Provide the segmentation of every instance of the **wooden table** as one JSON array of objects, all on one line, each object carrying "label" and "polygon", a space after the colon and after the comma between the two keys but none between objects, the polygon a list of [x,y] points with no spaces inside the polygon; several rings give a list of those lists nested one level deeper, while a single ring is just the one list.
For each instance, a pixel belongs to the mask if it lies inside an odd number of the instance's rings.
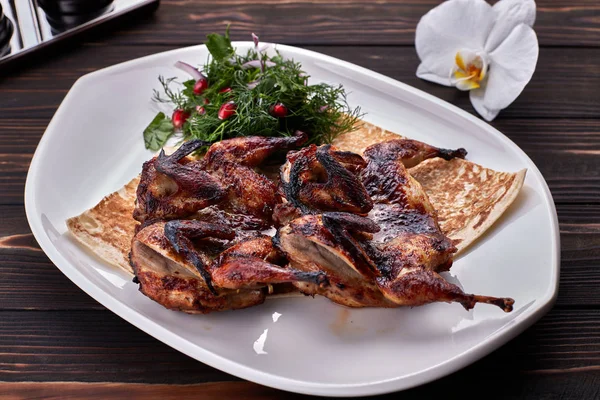
[{"label": "wooden table", "polygon": [[[257,0],[205,1],[163,0],[157,15],[99,34],[34,61],[0,80],[0,382],[0,399],[12,393],[16,398],[54,396],[146,398],[150,395],[164,399],[195,395],[206,399],[273,398],[301,398],[243,381],[198,362],[162,344],[105,309],[63,276],[39,248],[29,230],[23,207],[24,184],[31,157],[51,117],[75,80],[90,71],[139,57],[201,42],[208,32],[222,32],[229,22],[234,40],[247,40],[253,30],[266,40],[309,48],[372,69],[432,94],[474,113],[466,93],[416,79],[418,61],[413,44],[416,22],[440,0],[381,0],[376,2],[352,0]],[[539,0],[536,29],[541,47],[537,71],[522,95],[492,123],[521,147],[539,167],[551,188],[559,215],[562,247],[561,293],[553,310],[525,333],[482,360],[437,382],[387,398],[470,397],[548,399],[600,399],[600,3],[596,0]]]}]

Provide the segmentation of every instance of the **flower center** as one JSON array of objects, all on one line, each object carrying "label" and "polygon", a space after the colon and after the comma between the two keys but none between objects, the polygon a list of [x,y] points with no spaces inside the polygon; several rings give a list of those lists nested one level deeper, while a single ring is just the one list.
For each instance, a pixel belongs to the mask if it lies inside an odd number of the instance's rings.
[{"label": "flower center", "polygon": [[450,79],[452,84],[460,90],[470,90],[479,88],[484,78],[485,78],[488,65],[487,64],[485,55],[468,50],[459,50],[455,56],[455,64],[451,70]]}]

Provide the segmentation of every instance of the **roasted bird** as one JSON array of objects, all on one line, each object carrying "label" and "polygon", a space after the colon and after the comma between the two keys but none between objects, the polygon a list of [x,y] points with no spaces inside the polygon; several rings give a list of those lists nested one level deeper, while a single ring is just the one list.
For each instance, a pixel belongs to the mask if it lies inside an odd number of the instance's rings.
[{"label": "roasted bird", "polygon": [[270,221],[276,204],[281,203],[281,198],[277,192],[277,184],[258,171],[258,168],[268,163],[268,161],[285,155],[289,150],[300,147],[309,138],[306,134],[298,131],[295,136],[270,138],[260,137],[249,137],[230,139],[215,143],[209,149],[201,162],[203,169],[209,172],[225,186],[226,195],[223,201],[223,207],[235,212],[255,216]]},{"label": "roasted bird", "polygon": [[307,135],[299,131],[295,136],[280,138],[250,137],[230,139],[216,143],[210,147],[203,159],[197,160],[188,156],[208,144],[199,140],[186,142],[169,157],[163,151],[156,157],[144,163],[140,183],[137,190],[137,197],[134,218],[141,222],[163,219],[185,218],[211,205],[219,204],[221,208],[236,213],[246,214],[269,220],[278,201],[277,185],[262,174],[255,170],[270,158],[302,145],[307,139]]},{"label": "roasted bird", "polygon": [[365,161],[358,155],[353,153],[337,151],[330,145],[319,146],[312,145],[298,151],[292,152],[288,155],[286,164],[282,167],[281,178],[282,187],[287,200],[304,213],[309,213],[313,210],[328,211],[343,211],[364,214],[369,212],[373,204],[364,187],[360,183],[356,174],[366,166]]},{"label": "roasted bird", "polygon": [[[381,307],[414,306],[438,301],[460,302],[467,310],[479,302],[495,304],[507,311],[511,310],[512,300],[466,294],[458,287],[444,280],[438,273],[450,268],[455,247],[440,231],[434,210],[419,184],[407,173],[406,168],[432,157],[452,158],[465,156],[465,149],[451,150],[439,149],[416,141],[400,139],[377,144],[366,149],[363,157],[353,153],[339,151],[330,145],[318,146],[312,145],[297,151],[289,151],[305,143],[306,135],[299,133],[295,136],[283,138],[250,137],[227,140],[212,145],[200,161],[187,156],[207,144],[200,141],[188,142],[169,157],[162,153],[144,165],[134,215],[142,224],[132,243],[131,263],[143,293],[168,308],[197,313],[248,307],[263,302],[272,284],[291,283],[306,294],[321,294],[338,303],[355,307],[374,306]],[[280,187],[260,171],[270,160],[287,153],[287,162],[280,168]],[[282,226],[273,240],[262,232],[273,226]]]},{"label": "roasted bird", "polygon": [[144,163],[139,184],[137,190],[136,204],[133,215],[135,219],[141,222],[170,218],[186,217],[203,208],[221,201],[225,196],[225,188],[217,179],[204,170],[199,162],[187,156],[206,144],[201,141],[191,141],[185,143],[170,156],[165,155],[164,150],[156,157]]},{"label": "roasted bird", "polygon": [[[318,192],[322,189],[309,178],[307,185],[312,189],[311,196],[305,196],[302,206],[292,198],[287,200],[304,214],[279,230],[277,240],[293,267],[307,271],[325,271],[331,285],[321,287],[305,282],[293,283],[305,294],[321,294],[338,303],[354,307],[373,306],[385,307],[414,306],[435,302],[459,302],[467,309],[473,308],[477,302],[495,304],[507,312],[512,310],[513,299],[465,294],[459,287],[444,280],[438,273],[449,269],[452,264],[452,255],[456,250],[451,241],[440,232],[435,212],[421,186],[407,173],[405,165],[412,166],[425,159],[438,156],[443,158],[464,157],[467,152],[463,149],[454,150],[438,149],[414,140],[398,139],[374,145],[364,151],[364,168],[347,169],[347,174],[352,174],[356,179],[343,179],[338,186],[357,185],[348,194],[360,193],[356,198],[328,198]],[[374,204],[366,217],[344,212],[327,212],[340,204],[364,204],[362,193],[366,191]],[[293,165],[299,160],[288,157],[289,164],[282,169],[282,183],[303,186],[302,175],[294,183],[292,171],[305,168]],[[329,180],[336,180],[337,172],[317,159]],[[324,146],[316,150],[330,153],[332,148]],[[320,199],[311,205],[310,198]],[[287,190],[285,195],[298,193]],[[326,198],[331,202],[323,205]]]},{"label": "roasted bird", "polygon": [[308,147],[288,154],[286,163],[282,166],[280,174],[280,182],[285,201],[277,205],[273,217],[276,226],[283,226],[304,214],[309,214],[321,211],[343,211],[365,215],[373,208],[373,202],[358,178],[358,174],[366,165],[364,159],[355,153],[339,151],[329,145],[319,146],[311,145]]},{"label": "roasted bird", "polygon": [[[175,220],[167,222],[156,222],[141,229],[135,236],[132,244],[131,263],[142,293],[167,308],[192,313],[204,313],[249,307],[263,302],[268,292],[268,285],[278,283],[301,281],[306,281],[318,286],[327,284],[325,276],[319,272],[311,273],[284,268],[277,264],[285,264],[285,260],[273,245],[270,237],[261,235],[236,241],[234,230],[224,224],[214,224],[196,220]],[[236,228],[243,231],[243,225]]]},{"label": "roasted bird", "polygon": [[328,284],[322,272],[305,272],[282,267],[288,263],[280,252],[273,246],[271,238],[260,232],[271,226],[271,215],[276,204],[281,200],[277,193],[277,185],[255,170],[269,158],[302,144],[307,136],[300,133],[290,138],[263,138],[257,137],[239,138],[220,142],[210,147],[202,160],[192,160],[186,156],[206,144],[200,141],[188,142],[170,156],[165,156],[164,152],[144,165],[137,201],[136,218],[144,223],[133,239],[130,260],[142,293],[168,308],[196,313],[243,308],[263,302],[271,284],[304,281],[320,286]]}]

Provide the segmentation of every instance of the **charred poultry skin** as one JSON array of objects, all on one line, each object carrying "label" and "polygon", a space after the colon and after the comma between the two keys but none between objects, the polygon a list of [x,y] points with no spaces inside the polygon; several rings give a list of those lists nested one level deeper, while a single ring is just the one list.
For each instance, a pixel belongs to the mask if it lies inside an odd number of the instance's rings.
[{"label": "charred poultry skin", "polygon": [[175,220],[167,222],[156,222],[141,229],[132,242],[131,263],[142,293],[167,308],[192,313],[204,313],[249,307],[264,302],[269,284],[298,281],[308,281],[318,286],[326,284],[326,278],[322,272],[309,273],[284,268],[274,263],[284,264],[281,253],[273,246],[271,238],[262,234],[236,242],[234,232],[227,227],[195,220]]},{"label": "charred poultry skin", "polygon": [[300,146],[307,141],[307,134],[298,131],[295,136],[282,138],[248,137],[225,140],[212,145],[200,161],[187,156],[208,144],[199,140],[188,141],[168,157],[163,151],[156,157],[144,164],[138,188],[134,218],[141,222],[165,219],[185,218],[209,206],[218,204],[227,211],[254,216],[270,220],[274,207],[279,201],[276,184],[254,169],[259,166],[269,158]]},{"label": "charred poultry skin", "polygon": [[[352,307],[394,307],[395,305],[384,297],[373,278],[372,268],[376,267],[365,252],[360,240],[368,239],[367,229],[372,230],[378,229],[373,222],[365,218],[351,214],[343,213],[326,213],[315,215],[306,215],[296,219],[279,230],[275,239],[279,247],[285,252],[292,267],[308,271],[324,271],[330,283],[327,287],[319,287],[310,283],[294,283],[295,287],[306,295],[323,295],[336,303]],[[363,227],[356,231],[356,224],[344,225],[344,218],[361,219]],[[346,236],[342,240],[336,235],[340,233]],[[337,226],[332,232],[326,226]],[[342,245],[343,240],[348,244]]]},{"label": "charred poultry skin", "polygon": [[[171,156],[160,155],[143,166],[142,183],[138,189],[137,218],[144,222],[133,239],[130,260],[142,293],[167,308],[193,313],[201,313],[243,308],[262,303],[271,284],[307,281],[320,287],[328,283],[322,272],[306,272],[281,267],[287,263],[281,252],[274,247],[271,238],[260,233],[270,225],[272,209],[279,200],[276,185],[252,169],[271,156],[302,144],[307,136],[301,133],[293,137],[283,138],[241,138],[224,141],[212,146],[201,161],[185,159],[186,155],[205,144],[198,141],[186,143]],[[194,219],[179,219],[182,215]]]},{"label": "charred poultry skin", "polygon": [[203,169],[201,163],[186,156],[206,145],[206,143],[198,140],[184,143],[179,149],[169,156],[165,155],[164,150],[156,157],[144,163],[138,188],[136,202],[133,216],[138,222],[186,217],[203,208],[219,202],[226,196],[225,188],[218,180]]},{"label": "charred poultry skin", "polygon": [[309,214],[321,211],[343,211],[365,215],[372,209],[373,203],[367,192],[358,179],[357,173],[364,169],[366,164],[363,158],[355,153],[339,151],[330,145],[319,146],[311,145],[303,149],[288,154],[286,163],[282,166],[280,174],[280,183],[286,202],[277,206],[274,215],[274,219],[277,226],[282,226],[303,214]]},{"label": "charred poultry skin", "polygon": [[306,134],[298,131],[295,136],[275,138],[255,137],[234,138],[215,143],[209,149],[201,162],[203,168],[224,185],[226,194],[223,200],[223,207],[235,212],[270,220],[276,205],[281,202],[281,197],[278,193],[277,184],[255,170],[269,159],[293,149],[300,147],[309,138]]},{"label": "charred poultry skin", "polygon": [[441,156],[445,158],[464,157],[467,152],[463,149],[454,150],[438,149],[414,140],[400,139],[373,145],[364,151],[366,166],[358,172],[358,185],[362,186],[354,192],[366,191],[374,203],[367,218],[347,213],[325,212],[316,216],[314,211],[294,220],[278,232],[278,243],[287,255],[293,267],[308,270],[325,270],[332,285],[325,287],[317,287],[308,283],[294,283],[303,293],[323,295],[338,303],[354,307],[376,306],[381,307],[416,306],[434,302],[459,302],[468,310],[479,302],[497,305],[507,312],[512,310],[513,299],[465,294],[459,287],[444,280],[438,273],[449,269],[452,264],[452,256],[456,249],[448,238],[443,235],[437,222],[436,214],[421,186],[406,171],[405,163],[411,166],[427,158]]}]

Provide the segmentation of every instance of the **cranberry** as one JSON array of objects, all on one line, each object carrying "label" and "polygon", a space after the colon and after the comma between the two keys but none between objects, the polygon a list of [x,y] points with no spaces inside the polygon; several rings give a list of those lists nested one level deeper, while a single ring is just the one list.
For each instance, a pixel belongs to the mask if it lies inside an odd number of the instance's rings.
[{"label": "cranberry", "polygon": [[199,95],[203,93],[208,87],[208,82],[207,78],[203,77],[196,81],[194,85],[193,90],[194,94]]},{"label": "cranberry", "polygon": [[226,87],[221,89],[220,88],[219,93],[228,93],[232,91],[233,90],[229,87]]},{"label": "cranberry", "polygon": [[288,112],[288,110],[286,106],[280,103],[276,103],[270,107],[270,111],[271,115],[275,117],[280,118],[287,116]]},{"label": "cranberry", "polygon": [[182,128],[186,120],[190,117],[190,113],[187,112],[181,109],[176,109],[178,110],[175,110],[172,116],[172,123],[175,128],[178,129]]},{"label": "cranberry", "polygon": [[218,112],[218,118],[222,120],[228,119],[229,118],[235,114],[237,106],[234,102],[229,102],[222,104]]},{"label": "cranberry", "polygon": [[206,113],[205,107],[197,105],[199,106],[196,106],[196,110],[198,114],[203,115]]}]

